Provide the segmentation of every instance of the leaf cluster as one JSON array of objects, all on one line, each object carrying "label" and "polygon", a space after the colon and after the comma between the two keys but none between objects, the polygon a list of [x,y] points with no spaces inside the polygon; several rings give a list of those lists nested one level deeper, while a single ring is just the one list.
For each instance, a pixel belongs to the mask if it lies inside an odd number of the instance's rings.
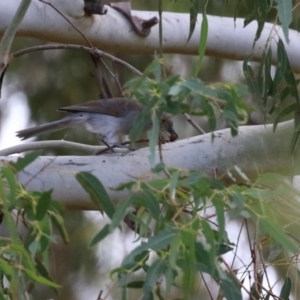
[{"label": "leaf cluster", "polygon": [[28,298],[31,293],[31,288],[36,284],[40,284],[47,285],[55,290],[60,287],[50,277],[48,270],[48,252],[50,243],[56,240],[53,230],[53,223],[58,230],[62,238],[66,243],[68,240],[68,235],[64,226],[63,219],[60,213],[62,207],[51,198],[51,191],[47,191],[42,193],[26,191],[22,185],[18,182],[17,177],[18,173],[34,160],[35,160],[38,154],[30,154],[22,158],[18,159],[17,162],[1,166],[0,175],[0,194],[1,216],[1,228],[8,233],[0,236],[0,299],[13,299]]},{"label": "leaf cluster", "polygon": [[254,98],[261,106],[266,116],[274,115],[274,131],[281,120],[292,115],[295,121],[295,129],[292,142],[291,143],[291,151],[294,152],[296,148],[299,138],[299,130],[300,120],[299,116],[300,108],[300,100],[298,90],[299,79],[297,79],[292,69],[284,44],[280,38],[279,40],[277,50],[277,56],[278,64],[276,67],[275,74],[272,76],[272,52],[271,47],[268,47],[264,50],[262,60],[258,71],[256,74],[249,64],[252,56],[250,56],[243,62],[243,69],[247,84]]},{"label": "leaf cluster", "polygon": [[156,59],[146,69],[142,77],[134,79],[125,84],[126,93],[136,98],[142,103],[145,108],[137,122],[131,133],[131,138],[136,139],[147,122],[147,118],[145,116],[151,114],[160,117],[161,113],[180,114],[186,113],[197,116],[205,116],[208,118],[210,130],[212,131],[216,130],[217,119],[223,118],[231,129],[232,136],[237,135],[239,124],[244,123],[248,120],[248,113],[250,109],[245,103],[243,98],[247,92],[245,86],[228,83],[224,83],[206,84],[197,77],[184,78],[176,75],[167,77],[166,80],[162,75],[163,61]]},{"label": "leaf cluster", "polygon": [[[251,224],[260,229],[261,234],[280,245],[280,251],[285,250],[294,253],[298,253],[298,247],[285,230],[275,213],[273,205],[274,201],[284,201],[285,190],[282,177],[272,174],[261,175],[256,181],[248,186],[236,186],[227,187],[218,179],[212,179],[197,171],[187,171],[175,169],[168,169],[161,163],[152,170],[153,179],[147,182],[139,180],[121,185],[118,190],[130,189],[131,195],[116,206],[112,203],[100,181],[91,174],[83,172],[76,175],[77,179],[89,194],[98,208],[110,218],[110,222],[103,227],[95,236],[91,242],[90,247],[101,242],[116,229],[121,227],[123,220],[135,231],[139,240],[143,238],[141,243],[125,257],[120,267],[111,272],[111,276],[117,275],[122,292],[122,299],[127,299],[128,289],[139,289],[143,294],[143,299],[167,299],[173,288],[181,289],[184,299],[192,297],[201,275],[208,274],[219,286],[219,300],[222,296],[228,299],[242,299],[242,291],[244,278],[237,275],[237,271],[225,266],[221,255],[234,250],[238,245],[231,242],[226,229],[226,218],[233,220],[244,219]],[[279,184],[274,188],[268,187],[267,183],[275,181]],[[248,291],[249,296],[254,295],[256,291]],[[166,172],[168,176],[162,176]]]}]

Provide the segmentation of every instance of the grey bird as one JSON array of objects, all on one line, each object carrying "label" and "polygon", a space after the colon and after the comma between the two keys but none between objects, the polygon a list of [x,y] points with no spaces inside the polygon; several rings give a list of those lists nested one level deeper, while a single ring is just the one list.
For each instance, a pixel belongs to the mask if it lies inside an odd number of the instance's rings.
[{"label": "grey bird", "polygon": [[[120,146],[119,141],[119,136],[127,136],[133,127],[138,116],[142,111],[143,107],[138,101],[126,98],[114,98],[110,99],[106,99],[90,101],[84,103],[66,107],[63,107],[58,110],[71,113],[72,114],[62,119],[30,128],[18,131],[17,136],[23,140],[38,135],[57,131],[65,128],[74,127],[80,125],[85,125],[86,129],[91,132],[96,133],[101,141],[112,150],[113,147]],[[170,141],[176,140],[178,136],[174,130],[172,120],[164,114],[161,121],[161,131],[168,131],[170,134]],[[143,131],[148,131],[151,127],[151,121],[150,121]]]}]

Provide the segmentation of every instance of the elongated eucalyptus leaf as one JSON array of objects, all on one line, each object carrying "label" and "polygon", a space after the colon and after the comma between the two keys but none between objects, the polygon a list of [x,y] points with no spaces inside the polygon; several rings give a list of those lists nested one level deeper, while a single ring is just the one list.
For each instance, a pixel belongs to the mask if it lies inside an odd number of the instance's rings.
[{"label": "elongated eucalyptus leaf", "polygon": [[286,277],[285,282],[284,280],[284,285],[283,285],[281,290],[280,293],[280,297],[284,300],[290,300],[289,296],[290,296],[292,284],[292,282],[290,278],[291,277]]},{"label": "elongated eucalyptus leaf", "polygon": [[39,155],[39,153],[37,152],[33,152],[28,154],[23,157],[17,158],[19,159],[15,162],[13,162],[9,163],[13,166],[13,169],[17,172],[21,171],[22,170],[36,159]]},{"label": "elongated eucalyptus leaf", "polygon": [[206,5],[204,5],[202,17],[203,18],[202,20],[200,34],[200,38],[199,42],[198,51],[199,56],[197,61],[196,64],[194,72],[194,76],[197,76],[200,70],[201,66],[205,53],[208,35],[208,21],[206,13]]},{"label": "elongated eucalyptus leaf", "polygon": [[289,29],[289,25],[291,24],[292,20],[292,10],[293,6],[292,4],[292,0],[274,0],[276,1],[278,5],[277,7],[279,18],[285,38],[286,42],[289,43],[289,37],[288,33]]},{"label": "elongated eucalyptus leaf", "polygon": [[176,234],[175,231],[166,229],[160,232],[155,236],[150,237],[147,242],[142,242],[142,244],[133,250],[124,260],[122,264],[123,265],[125,265],[129,263],[134,262],[135,257],[141,253],[147,250],[151,249],[155,251],[157,251],[165,248],[169,245]]},{"label": "elongated eucalyptus leaf", "polygon": [[158,259],[151,265],[147,272],[144,285],[143,287],[144,297],[143,299],[151,299],[152,289],[154,286],[159,280],[161,275],[163,275],[167,268],[167,267],[164,260],[162,259]]},{"label": "elongated eucalyptus leaf", "polygon": [[42,220],[46,213],[50,205],[51,201],[51,195],[52,191],[48,191],[50,192],[46,192],[42,193],[41,197],[38,199],[38,203],[36,209],[36,219],[40,221],[41,220]]},{"label": "elongated eucalyptus leaf", "polygon": [[106,224],[94,237],[90,243],[90,245],[88,246],[92,247],[107,237],[111,232],[109,224]]},{"label": "elongated eucalyptus leaf", "polygon": [[199,12],[200,2],[200,0],[190,0],[191,4],[190,11],[190,23],[189,34],[187,42],[189,41],[194,31],[196,25],[198,12]]},{"label": "elongated eucalyptus leaf", "polygon": [[103,211],[112,219],[115,212],[115,208],[108,195],[104,187],[100,181],[93,175],[90,173],[86,172],[76,173],[76,178],[83,187],[88,193],[90,195],[91,199],[100,210]]}]

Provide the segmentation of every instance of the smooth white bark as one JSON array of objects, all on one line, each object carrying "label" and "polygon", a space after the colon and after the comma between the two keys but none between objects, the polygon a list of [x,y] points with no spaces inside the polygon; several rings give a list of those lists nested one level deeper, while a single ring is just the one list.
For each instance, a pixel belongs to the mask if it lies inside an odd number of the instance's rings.
[{"label": "smooth white bark", "polygon": [[[85,16],[83,10],[84,4],[83,0],[52,0],[51,2],[91,41],[94,46],[106,51],[135,54],[140,53],[152,54],[159,49],[159,25],[153,27],[149,36],[145,38],[139,36],[133,31],[129,22],[117,11],[109,7],[106,15]],[[260,38],[253,49],[253,43],[258,23],[254,22],[243,29],[243,19],[237,19],[235,23],[232,18],[213,16],[208,16],[209,30],[206,54],[236,60],[241,60],[253,53],[253,60],[259,61],[268,39],[271,34],[271,42],[273,53],[273,63],[276,63],[276,52],[278,36],[284,40],[281,28],[267,22]],[[18,36],[32,37],[53,42],[70,43],[86,45],[86,41],[68,22],[51,7],[37,0],[33,0],[31,5],[19,29]],[[163,12],[163,53],[173,53],[197,55],[202,17],[199,14],[195,32],[187,44],[189,29],[189,13],[182,13]],[[0,0],[0,36],[11,21],[11,20],[21,0]],[[290,30],[290,44],[286,48],[291,64],[296,72],[300,72],[300,61],[298,57],[300,50],[300,33]],[[159,15],[155,12],[133,11],[132,13],[146,19]]]},{"label": "smooth white bark", "polygon": [[[258,174],[265,172],[274,172],[284,174],[300,174],[300,159],[299,150],[293,159],[290,154],[290,144],[293,131],[293,122],[289,121],[279,125],[275,133],[273,133],[272,125],[245,126],[240,128],[239,136],[232,138],[229,130],[225,129],[215,132],[216,137],[212,143],[210,134],[202,135],[172,143],[163,146],[163,159],[167,166],[190,170],[194,169],[204,172],[210,176],[222,175],[229,169],[232,175],[238,182],[243,179],[237,171],[232,167],[236,165],[252,180],[256,178]],[[149,161],[148,163],[149,148],[144,148],[124,155],[118,154],[111,154],[96,156],[40,157],[22,172],[19,177],[21,183],[25,184],[28,189],[42,191],[53,189],[53,198],[65,204],[67,208],[88,209],[93,209],[94,206],[88,196],[77,182],[74,176],[77,172],[85,171],[90,172],[98,178],[106,188],[112,200],[116,202],[121,201],[128,195],[128,191],[119,192],[112,190],[121,184],[131,181],[135,178],[151,179]],[[2,157],[0,161],[8,161],[16,159],[12,157]],[[227,175],[227,180],[231,180]]]}]

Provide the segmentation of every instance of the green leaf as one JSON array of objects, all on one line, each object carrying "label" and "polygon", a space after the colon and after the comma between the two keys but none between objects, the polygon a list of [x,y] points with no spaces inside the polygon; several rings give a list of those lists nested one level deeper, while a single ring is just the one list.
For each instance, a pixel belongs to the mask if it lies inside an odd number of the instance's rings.
[{"label": "green leaf", "polygon": [[250,14],[245,18],[244,23],[244,27],[245,27],[253,21],[256,20],[258,25],[258,26],[255,37],[255,41],[257,41],[260,37],[262,30],[263,30],[265,21],[266,21],[267,15],[272,6],[268,1],[262,0],[254,0],[253,3],[253,9],[252,9]]},{"label": "green leaf", "polygon": [[128,288],[132,288],[139,289],[143,287],[144,283],[144,281],[133,281],[131,282],[130,282],[126,285]]},{"label": "green leaf", "polygon": [[214,109],[210,103],[204,102],[203,102],[201,107],[207,116],[208,118],[208,122],[211,130],[214,131],[216,129],[216,125],[217,123]]},{"label": "green leaf", "polygon": [[298,249],[296,245],[288,235],[283,231],[282,227],[279,223],[272,221],[269,218],[265,217],[259,220],[262,229],[272,237],[279,243],[287,250],[292,252],[293,253],[297,253]]},{"label": "green leaf", "polygon": [[176,195],[176,189],[178,184],[179,174],[178,172],[175,172],[171,174],[169,190],[169,195],[170,199],[174,199]]},{"label": "green leaf", "polygon": [[151,299],[152,290],[153,286],[155,286],[159,279],[162,274],[166,271],[167,267],[165,263],[164,259],[158,259],[151,265],[147,272],[144,285],[143,287],[144,297],[143,299]]},{"label": "green leaf", "polygon": [[64,221],[61,215],[54,213],[52,214],[51,215],[51,219],[58,230],[60,234],[60,235],[65,243],[67,243],[69,242],[69,238],[68,233],[65,227]]},{"label": "green leaf", "polygon": [[228,252],[233,250],[234,248],[224,243],[220,243],[218,246],[217,253],[218,256],[222,255]]},{"label": "green leaf", "polygon": [[238,283],[238,280],[233,275],[223,271],[220,271],[219,278],[220,276],[221,282],[221,288],[223,292],[224,296],[227,300],[240,300],[244,299],[242,297],[241,289]]},{"label": "green leaf", "polygon": [[116,210],[112,219],[112,221],[110,225],[110,231],[114,230],[116,227],[120,226],[121,223],[124,219],[128,212],[128,209],[131,205],[134,200],[134,196],[133,196],[120,202],[116,209]]},{"label": "green leaf", "polygon": [[[43,264],[39,259],[35,259],[36,266],[36,270],[40,273],[39,274],[50,281],[53,281],[50,276],[46,268]],[[57,290],[54,286],[53,289],[53,290],[56,295],[57,295]]]},{"label": "green leaf", "polygon": [[281,22],[282,28],[285,38],[286,42],[289,43],[289,35],[288,37],[289,29],[289,25],[291,24],[292,20],[292,0],[275,0],[278,4],[277,8],[280,22]]},{"label": "green leaf", "polygon": [[160,129],[160,119],[156,112],[154,111],[152,114],[151,120],[152,122],[152,127],[150,131],[149,130],[147,136],[148,134],[150,153],[149,158],[150,166],[153,167],[155,166],[155,158],[156,146],[158,141]]},{"label": "green leaf", "polygon": [[13,276],[13,269],[12,265],[11,265],[5,260],[1,258],[0,259],[0,270],[6,274],[4,275],[11,276],[9,277]]},{"label": "green leaf", "polygon": [[33,271],[28,269],[23,269],[23,270],[29,278],[36,282],[49,286],[55,288],[60,288],[61,286],[44,277],[36,275],[37,274]]},{"label": "green leaf", "polygon": [[36,268],[40,275],[50,280],[51,280],[51,279],[47,270],[45,267],[39,259],[35,259],[36,267]]},{"label": "green leaf", "polygon": [[108,216],[111,220],[112,219],[115,212],[115,208],[108,195],[104,187],[100,181],[93,175],[91,173],[85,172],[81,172],[76,174],[76,178],[90,196],[92,200],[93,201],[100,211],[104,211]]},{"label": "green leaf", "polygon": [[266,108],[267,104],[267,98],[270,94],[270,93],[273,83],[271,75],[272,57],[272,50],[270,46],[268,50],[263,52],[263,54],[261,66],[263,70],[262,74],[263,76],[261,79],[262,84],[261,88],[264,108]]},{"label": "green leaf", "polygon": [[[128,274],[128,271],[133,272],[142,269],[146,272],[147,272],[147,268],[150,268],[146,265],[146,261],[149,259],[149,255],[150,251],[148,250],[146,250],[134,256],[132,261],[128,262],[123,262],[121,267],[113,270],[110,275],[111,276],[116,273],[119,273],[119,277],[121,277],[121,274]],[[123,283],[120,282],[120,279],[119,282],[122,287],[125,284],[127,284],[127,281],[123,281]],[[122,281],[124,278],[123,276]]]},{"label": "green leaf", "polygon": [[298,104],[298,109],[300,105],[300,101],[297,86],[297,82],[294,74],[292,69],[286,52],[285,47],[281,39],[279,39],[278,48],[278,52],[279,58],[278,60],[281,64],[281,61],[284,61],[285,64],[285,68],[284,77],[286,81],[290,88],[291,94],[295,99],[297,104]]},{"label": "green leaf", "polygon": [[[2,289],[0,289],[0,300],[7,300],[7,297],[2,293]],[[1,281],[5,280],[3,279],[5,278],[0,278]]]},{"label": "green leaf", "polygon": [[284,280],[284,284],[280,292],[280,297],[285,300],[289,300],[290,299],[289,297],[291,292],[292,282],[290,278],[291,277],[286,277],[285,282]]},{"label": "green leaf", "polygon": [[222,198],[214,198],[212,202],[216,210],[218,224],[219,232],[219,237],[218,242],[220,243],[223,239],[226,243],[227,241],[227,236],[225,233],[225,206],[224,202]]},{"label": "green leaf", "polygon": [[172,286],[175,285],[175,279],[178,275],[178,272],[176,271],[177,267],[174,269],[170,267],[169,266],[165,272],[165,290],[166,294],[170,293]]},{"label": "green leaf", "polygon": [[[209,90],[201,80],[197,78],[187,78],[182,81],[181,85],[185,87],[191,91],[199,92],[202,93],[209,92]],[[212,94],[215,95],[215,93]]]},{"label": "green leaf", "polygon": [[234,22],[236,22],[236,19],[238,15],[239,10],[242,0],[238,0],[235,7],[234,16]]},{"label": "green leaf", "polygon": [[38,203],[36,209],[36,219],[39,221],[43,219],[49,208],[51,201],[51,197],[52,191],[48,191],[43,193],[42,194],[38,200]]},{"label": "green leaf", "polygon": [[22,170],[34,161],[39,155],[39,153],[37,152],[34,152],[27,154],[23,157],[19,157],[17,161],[15,162],[11,162],[10,164],[13,168],[16,173],[20,172]]},{"label": "green leaf", "polygon": [[111,232],[109,224],[106,224],[95,236],[92,240],[89,245],[89,247],[92,247],[98,243],[111,233]]},{"label": "green leaf", "polygon": [[199,13],[200,0],[190,0],[192,4],[192,6],[190,8],[190,20],[189,35],[187,41],[187,43],[190,39],[194,31],[197,21],[198,11]]},{"label": "green leaf", "polygon": [[147,127],[147,126],[149,122],[149,118],[148,113],[149,115],[149,109],[147,109],[140,114],[139,114],[135,121],[135,123],[129,134],[129,136],[130,140],[134,142],[135,141],[139,138],[144,131],[145,127]]},{"label": "green leaf", "polygon": [[195,77],[197,76],[200,70],[201,66],[205,53],[208,35],[208,21],[206,13],[206,8],[208,1],[206,1],[205,5],[203,6],[202,23],[201,22],[200,38],[199,42],[198,51],[199,57],[196,63],[196,65],[193,73]]},{"label": "green leaf", "polygon": [[179,235],[175,235],[170,244],[169,257],[169,265],[174,269],[178,268],[177,267],[176,262],[178,258],[180,255],[180,248],[182,240],[181,241],[182,234],[177,234]]},{"label": "green leaf", "polygon": [[254,281],[251,287],[250,292],[250,298],[252,299],[259,300],[263,298],[262,295],[262,288],[263,278],[264,272],[261,271],[256,274],[257,280],[258,281]]},{"label": "green leaf", "polygon": [[25,267],[31,269],[33,272],[34,270],[34,264],[31,258],[31,257],[28,252],[23,246],[23,245],[19,243],[15,243],[11,245],[11,250],[12,250],[17,253],[22,257],[22,262]]},{"label": "green leaf", "polygon": [[209,251],[209,258],[211,262],[210,265],[213,266],[214,266],[215,263],[214,262],[216,255],[216,250],[214,233],[207,221],[203,220],[202,219],[201,226],[202,224],[203,234],[204,234],[206,238],[206,242],[208,243],[210,248]]},{"label": "green leaf", "polygon": [[133,92],[137,90],[145,81],[149,80],[151,80],[147,78],[154,70],[161,66],[161,61],[160,59],[157,59],[153,60],[145,70],[144,69],[143,75],[135,80],[131,87],[132,91]]},{"label": "green leaf", "polygon": [[255,99],[259,99],[260,98],[262,93],[261,90],[258,80],[253,70],[249,64],[248,64],[252,57],[251,55],[244,60],[243,65],[243,69],[244,75],[246,79],[247,84],[250,90],[250,91]]},{"label": "green leaf", "polygon": [[160,211],[159,202],[157,198],[153,195],[153,193],[145,183],[141,183],[141,187],[144,193],[135,197],[135,204],[138,204],[144,207],[149,210],[149,212],[154,219],[158,220],[160,215]]},{"label": "green leaf", "polygon": [[[7,172],[7,176],[11,179],[8,180],[12,180],[11,176],[10,175],[11,171],[8,168],[2,167],[1,172],[3,176],[2,177],[0,173],[0,198],[2,201],[3,209],[2,207],[3,211],[1,214],[1,218],[3,218],[5,223],[8,228],[10,237],[14,243],[18,243],[20,239],[17,230],[13,216],[12,218],[11,210],[14,208],[10,200],[7,196],[7,184],[4,183],[5,178],[3,178],[6,172]],[[11,192],[10,196],[15,202],[14,197],[15,197]],[[12,207],[9,206],[12,205]]]},{"label": "green leaf", "polygon": [[[215,274],[215,261],[212,261],[211,256],[211,255],[207,246],[204,242],[196,242],[195,245],[195,251],[196,263],[192,263],[188,266],[192,266],[200,272],[208,273],[212,276],[216,275]],[[181,264],[185,264],[187,263],[184,259],[183,261],[182,259]],[[179,264],[180,260],[176,262]]]},{"label": "green leaf", "polygon": [[260,175],[259,176],[255,181],[255,185],[263,185],[267,186],[271,184],[277,183],[280,184],[285,180],[285,177],[283,175],[275,173],[264,173]]},{"label": "green leaf", "polygon": [[8,201],[7,204],[8,209],[11,210],[15,208],[15,204],[17,199],[17,192],[18,184],[15,178],[15,176],[11,169],[7,168],[8,167],[3,167],[1,170],[2,175],[6,180],[8,184],[8,190],[6,194],[6,197]]},{"label": "green leaf", "polygon": [[273,240],[272,240],[269,245],[269,253],[268,258],[267,258],[269,262],[274,262],[275,260],[278,256],[283,250],[283,246],[277,242]]},{"label": "green leaf", "polygon": [[278,87],[283,79],[286,72],[287,64],[287,56],[285,51],[284,48],[280,42],[279,41],[277,48],[277,59],[279,63],[277,64],[274,78],[272,86],[270,93],[271,96],[275,95],[278,91]]},{"label": "green leaf", "polygon": [[122,264],[123,265],[134,262],[136,256],[144,251],[151,249],[154,251],[157,251],[166,248],[171,242],[174,237],[175,237],[176,233],[175,231],[168,229],[167,229],[160,232],[155,236],[149,237],[148,242],[144,242],[139,246],[132,251],[124,260]]},{"label": "green leaf", "polygon": [[295,103],[286,107],[282,110],[280,112],[276,117],[274,121],[273,127],[273,131],[274,133],[276,129],[278,124],[283,117],[287,116],[296,111],[298,105]]}]

